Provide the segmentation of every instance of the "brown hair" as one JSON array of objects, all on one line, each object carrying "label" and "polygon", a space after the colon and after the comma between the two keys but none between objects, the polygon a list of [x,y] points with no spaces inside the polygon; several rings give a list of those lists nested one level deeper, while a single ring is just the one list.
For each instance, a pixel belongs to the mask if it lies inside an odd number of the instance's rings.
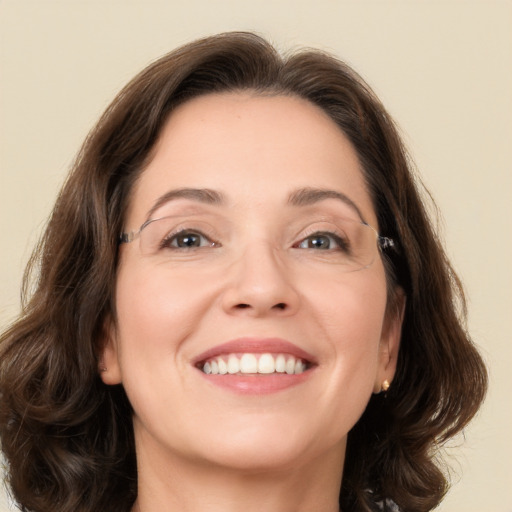
[{"label": "brown hair", "polygon": [[27,293],[21,316],[0,338],[0,436],[13,496],[24,511],[55,512],[128,511],[136,497],[137,479],[130,405],[121,386],[105,386],[98,377],[98,342],[106,315],[116,314],[113,300],[119,236],[132,185],[145,166],[165,120],[175,107],[191,98],[216,91],[251,90],[261,94],[281,94],[302,97],[323,109],[348,137],[358,154],[377,214],[380,232],[396,241],[396,251],[384,256],[388,276],[391,307],[394,301],[392,291],[401,287],[407,298],[396,379],[386,395],[374,395],[362,417],[349,435],[340,502],[344,511],[376,511],[393,501],[404,511],[424,512],[437,507],[447,489],[447,482],[436,462],[436,448],[463,428],[475,414],[485,394],[487,379],[484,366],[465,329],[465,304],[461,287],[434,233],[417,190],[409,162],[392,120],[368,86],[346,64],[318,51],[301,51],[283,59],[267,42],[251,33],[229,33],[196,41],[161,58],[139,74],[118,95],[88,137],[59,196],[45,233],[31,260],[25,276],[24,292],[37,274],[33,292]]}]

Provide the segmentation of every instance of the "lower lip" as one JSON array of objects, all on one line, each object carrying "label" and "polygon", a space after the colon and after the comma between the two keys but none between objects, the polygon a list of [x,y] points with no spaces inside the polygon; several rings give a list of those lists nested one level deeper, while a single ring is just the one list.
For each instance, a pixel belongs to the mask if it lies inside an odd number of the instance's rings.
[{"label": "lower lip", "polygon": [[206,374],[200,370],[198,370],[207,381],[212,384],[239,394],[255,394],[253,395],[275,393],[287,389],[305,382],[311,375],[313,369],[309,369],[300,374],[283,374],[279,373],[269,374],[255,374],[247,375],[237,374],[233,375],[227,374],[223,375],[219,375]]}]

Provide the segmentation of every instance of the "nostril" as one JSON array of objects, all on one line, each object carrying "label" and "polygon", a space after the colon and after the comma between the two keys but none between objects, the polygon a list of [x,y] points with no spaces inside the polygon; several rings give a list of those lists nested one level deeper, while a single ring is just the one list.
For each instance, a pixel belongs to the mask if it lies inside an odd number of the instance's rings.
[{"label": "nostril", "polygon": [[241,303],[236,305],[237,308],[242,309],[250,308],[250,305],[249,304]]},{"label": "nostril", "polygon": [[283,310],[286,308],[286,304],[284,303],[279,303],[273,306],[275,307],[273,308]]}]

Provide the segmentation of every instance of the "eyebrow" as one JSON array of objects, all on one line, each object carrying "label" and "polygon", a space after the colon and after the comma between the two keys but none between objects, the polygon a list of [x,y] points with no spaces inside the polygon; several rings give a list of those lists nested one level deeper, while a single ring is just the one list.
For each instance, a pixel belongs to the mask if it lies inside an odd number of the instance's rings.
[{"label": "eyebrow", "polygon": [[[211,205],[220,205],[225,204],[225,199],[223,194],[216,190],[204,188],[182,188],[168,191],[157,199],[148,212],[147,219],[151,219],[155,212],[165,204],[171,201],[179,199],[187,199]],[[298,207],[309,206],[328,199],[335,199],[341,201],[354,210],[364,223],[364,219],[360,210],[354,201],[344,194],[335,190],[307,187],[293,191],[288,197],[287,204]]]},{"label": "eyebrow", "polygon": [[291,193],[288,199],[288,204],[295,206],[309,206],[328,199],[335,199],[341,201],[354,210],[363,222],[365,222],[361,211],[354,201],[344,194],[335,190],[315,188],[306,187],[297,190]]},{"label": "eyebrow", "polygon": [[151,219],[155,212],[163,205],[171,201],[179,199],[189,199],[206,204],[219,205],[225,202],[223,195],[219,192],[211,189],[183,188],[171,190],[158,198],[148,212],[147,219]]}]

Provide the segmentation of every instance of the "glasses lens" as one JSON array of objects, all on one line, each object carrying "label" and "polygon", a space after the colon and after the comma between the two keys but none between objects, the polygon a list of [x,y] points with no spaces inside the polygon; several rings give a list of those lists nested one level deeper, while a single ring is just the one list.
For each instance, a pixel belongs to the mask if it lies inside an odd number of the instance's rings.
[{"label": "glasses lens", "polygon": [[340,244],[340,265],[344,271],[349,272],[362,269],[371,265],[375,259],[377,252],[377,243],[376,245],[377,234],[372,227],[357,220],[353,219],[343,219],[340,223],[342,244]]}]

